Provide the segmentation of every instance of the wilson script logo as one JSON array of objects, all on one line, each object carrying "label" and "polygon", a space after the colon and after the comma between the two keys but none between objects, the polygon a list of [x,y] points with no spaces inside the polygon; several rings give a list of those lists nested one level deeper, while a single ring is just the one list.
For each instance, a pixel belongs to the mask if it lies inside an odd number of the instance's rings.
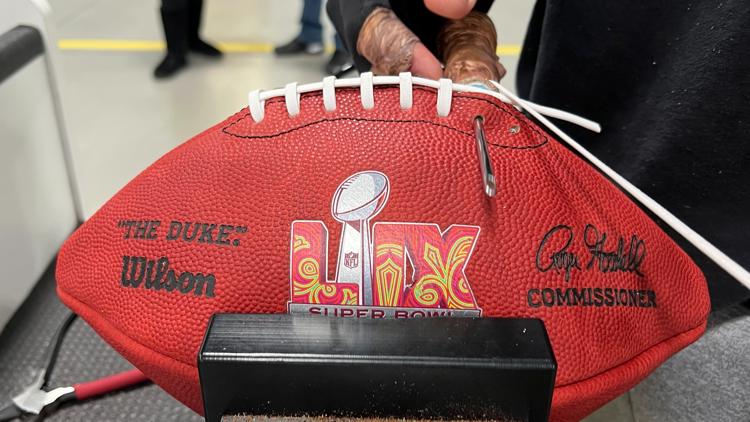
[{"label": "wilson script logo", "polygon": [[192,294],[196,296],[214,297],[215,278],[213,274],[194,273],[189,271],[176,271],[170,267],[168,258],[164,257],[155,260],[144,257],[130,256],[123,256],[121,283],[123,287],[140,288],[158,291],[163,290],[167,292],[178,292],[184,294]]}]

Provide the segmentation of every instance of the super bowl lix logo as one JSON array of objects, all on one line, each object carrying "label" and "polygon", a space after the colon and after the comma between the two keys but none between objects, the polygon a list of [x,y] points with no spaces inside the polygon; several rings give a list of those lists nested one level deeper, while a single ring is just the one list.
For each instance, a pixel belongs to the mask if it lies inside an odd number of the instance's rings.
[{"label": "super bowl lix logo", "polygon": [[381,172],[365,171],[352,175],[340,184],[333,197],[331,211],[334,218],[343,224],[339,246],[335,280],[328,280],[327,262],[328,256],[328,229],[322,221],[297,220],[292,223],[290,246],[290,275],[291,299],[288,305],[289,312],[345,317],[394,318],[456,316],[479,316],[481,312],[464,272],[480,232],[480,227],[454,224],[443,230],[435,224],[407,222],[379,222],[370,227],[370,221],[382,210],[388,199],[389,179]]}]

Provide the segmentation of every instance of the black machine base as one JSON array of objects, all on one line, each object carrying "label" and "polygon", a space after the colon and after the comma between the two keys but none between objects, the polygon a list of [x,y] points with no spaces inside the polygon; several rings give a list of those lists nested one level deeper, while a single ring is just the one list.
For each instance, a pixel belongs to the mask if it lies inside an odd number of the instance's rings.
[{"label": "black machine base", "polygon": [[294,315],[219,314],[213,317],[200,352],[198,364],[207,422],[219,421],[223,415],[242,414],[272,416],[389,417],[420,419],[448,419],[544,421],[548,418],[556,369],[556,365],[542,321],[533,319],[466,318],[380,319],[334,318]]}]

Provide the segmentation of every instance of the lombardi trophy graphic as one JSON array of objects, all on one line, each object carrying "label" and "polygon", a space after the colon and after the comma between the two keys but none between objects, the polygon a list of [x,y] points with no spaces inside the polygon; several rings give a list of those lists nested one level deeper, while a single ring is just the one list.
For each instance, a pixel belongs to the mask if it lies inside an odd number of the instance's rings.
[{"label": "lombardi trophy graphic", "polygon": [[332,214],[335,219],[343,223],[338,256],[338,263],[336,275],[336,283],[353,283],[359,285],[359,305],[373,306],[372,254],[370,236],[370,220],[380,212],[387,200],[389,188],[388,179],[384,174],[373,171],[366,171],[354,174],[341,183],[334,195],[332,203]]}]

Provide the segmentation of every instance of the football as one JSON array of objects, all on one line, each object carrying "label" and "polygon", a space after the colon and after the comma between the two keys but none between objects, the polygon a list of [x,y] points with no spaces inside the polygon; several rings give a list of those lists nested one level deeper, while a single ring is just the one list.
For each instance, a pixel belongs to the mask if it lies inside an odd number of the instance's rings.
[{"label": "football", "polygon": [[521,110],[532,106],[493,91],[402,75],[398,77],[359,77],[250,93],[249,106],[167,153],[124,187],[69,238],[60,251],[56,271],[59,297],[119,352],[165,390],[197,412],[203,413],[196,358],[210,317],[216,313],[301,313],[332,317],[375,318],[474,317],[526,317],[543,319],[558,365],[551,420],[579,420],[635,385],[666,359],[702,335],[710,308],[705,278],[690,258],[617,186]]}]

